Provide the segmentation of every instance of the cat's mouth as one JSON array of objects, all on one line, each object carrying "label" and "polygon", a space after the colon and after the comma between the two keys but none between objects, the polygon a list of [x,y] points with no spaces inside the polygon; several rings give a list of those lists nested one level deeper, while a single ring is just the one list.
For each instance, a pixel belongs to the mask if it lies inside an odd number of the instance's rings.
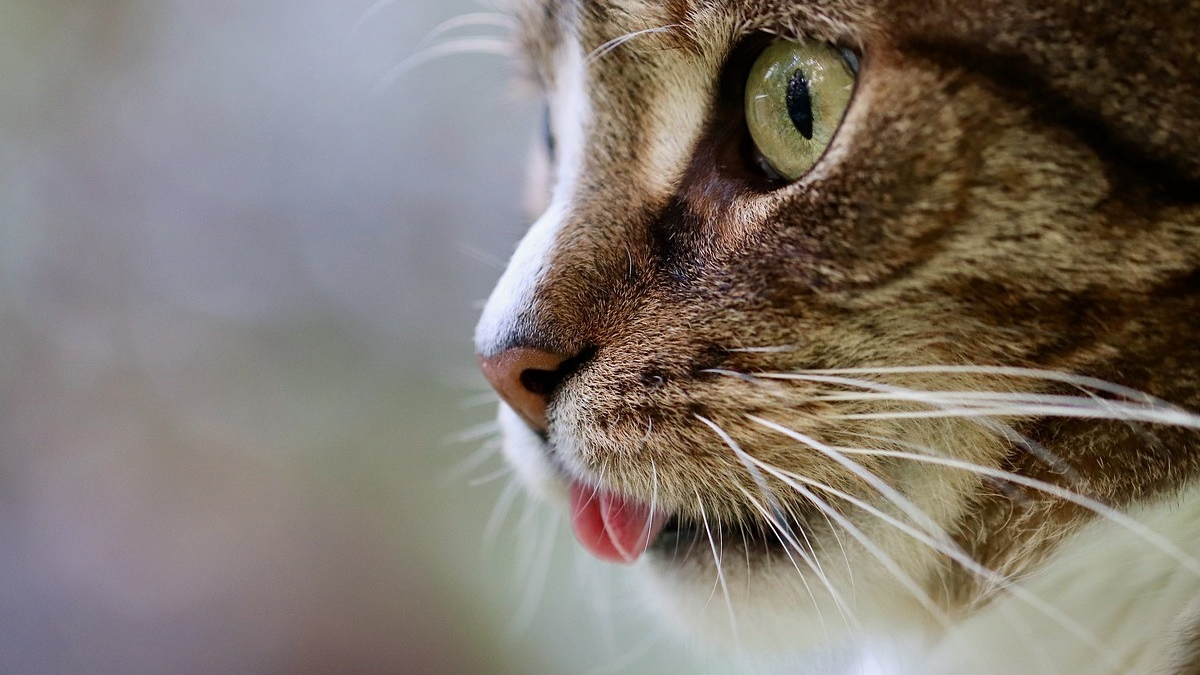
[{"label": "cat's mouth", "polygon": [[769,522],[762,519],[748,519],[730,522],[719,519],[667,513],[655,507],[576,481],[570,487],[571,524],[577,539],[591,553],[602,560],[626,564],[633,563],[646,554],[669,560],[687,560],[698,554],[718,556],[736,549],[748,558],[755,552],[769,554],[786,550],[789,545],[799,547],[802,534],[793,519],[781,515]]},{"label": "cat's mouth", "polygon": [[649,547],[649,553],[666,560],[681,561],[697,556],[722,556],[735,552],[740,557],[751,557],[757,554],[767,555],[782,554],[792,547],[802,547],[805,540],[798,527],[789,520],[773,523],[758,519],[749,519],[737,522],[706,522],[686,516],[675,515],[670,517],[656,539]]},{"label": "cat's mouth", "polygon": [[626,564],[635,562],[661,537],[671,517],[652,503],[648,504],[574,480],[569,490],[572,529],[580,543],[591,553],[602,560]]}]

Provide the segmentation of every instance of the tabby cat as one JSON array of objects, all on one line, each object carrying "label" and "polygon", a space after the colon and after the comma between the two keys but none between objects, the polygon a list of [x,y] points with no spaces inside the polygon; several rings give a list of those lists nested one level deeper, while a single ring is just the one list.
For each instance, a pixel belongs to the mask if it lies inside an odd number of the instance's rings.
[{"label": "tabby cat", "polygon": [[1200,416],[1200,326],[1200,2],[1161,0],[512,0],[526,69],[549,101],[542,209],[484,309],[475,339],[481,367],[500,394],[505,453],[528,487],[561,505],[583,547],[601,559],[634,565],[651,601],[675,624],[707,640],[764,653],[850,646],[882,672],[920,674],[1200,674]]}]

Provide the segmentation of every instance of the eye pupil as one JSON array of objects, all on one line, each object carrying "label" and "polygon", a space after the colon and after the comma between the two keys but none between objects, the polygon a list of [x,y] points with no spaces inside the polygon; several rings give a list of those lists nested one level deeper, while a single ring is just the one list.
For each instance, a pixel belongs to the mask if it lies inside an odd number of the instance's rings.
[{"label": "eye pupil", "polygon": [[812,100],[808,81],[802,70],[796,70],[789,79],[786,95],[786,103],[789,116],[794,126],[805,139],[812,140],[814,123]]},{"label": "eye pupil", "polygon": [[824,156],[850,104],[857,78],[849,58],[835,46],[810,40],[796,41],[781,38],[774,41],[760,54],[748,74],[744,95],[745,119],[759,173],[778,183],[796,181],[809,172]]}]

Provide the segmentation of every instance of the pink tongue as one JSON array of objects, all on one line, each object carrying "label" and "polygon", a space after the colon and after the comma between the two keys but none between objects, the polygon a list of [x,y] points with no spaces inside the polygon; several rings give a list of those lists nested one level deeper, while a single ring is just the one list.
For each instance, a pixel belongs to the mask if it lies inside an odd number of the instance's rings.
[{"label": "pink tongue", "polygon": [[652,513],[650,506],[622,498],[618,496],[574,481],[570,488],[571,523],[576,537],[585,548],[600,559],[618,563],[632,563],[640,557],[661,532],[668,517],[661,513]]}]

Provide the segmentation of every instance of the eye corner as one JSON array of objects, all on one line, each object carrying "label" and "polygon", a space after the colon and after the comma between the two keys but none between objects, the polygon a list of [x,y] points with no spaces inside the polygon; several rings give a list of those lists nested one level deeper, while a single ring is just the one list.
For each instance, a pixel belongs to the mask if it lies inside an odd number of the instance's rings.
[{"label": "eye corner", "polygon": [[557,152],[557,142],[553,127],[553,114],[549,102],[543,102],[539,124],[539,135],[543,149],[544,149],[552,163],[555,160]]},{"label": "eye corner", "polygon": [[843,61],[857,79],[861,74],[862,55],[860,51],[845,45],[836,45]]}]

